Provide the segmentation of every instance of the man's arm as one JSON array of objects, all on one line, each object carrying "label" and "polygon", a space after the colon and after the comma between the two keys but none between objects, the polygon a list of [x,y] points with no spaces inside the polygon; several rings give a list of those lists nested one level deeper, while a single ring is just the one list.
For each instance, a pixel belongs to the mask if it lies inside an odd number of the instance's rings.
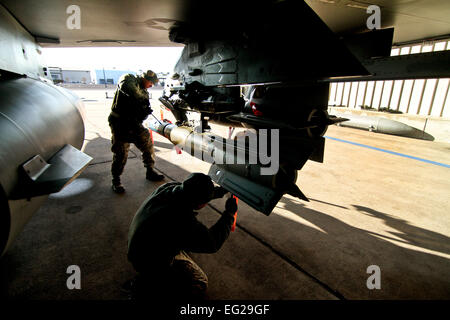
[{"label": "man's arm", "polygon": [[125,76],[123,80],[121,82],[119,86],[119,89],[125,93],[129,97],[138,101],[139,103],[146,104],[146,106],[149,106],[149,99],[148,95],[143,92],[139,87],[139,83],[136,80],[136,79],[129,76]]},{"label": "man's arm", "polygon": [[124,97],[129,101],[128,104],[133,108],[128,110],[128,114],[137,121],[140,122],[144,120],[152,113],[152,109],[150,107],[150,103],[148,94],[146,94],[145,90],[141,89],[138,82],[134,77],[129,76],[125,76],[123,80],[120,82],[119,89]]},{"label": "man's arm", "polygon": [[[227,200],[226,208],[220,219],[209,229],[194,217],[190,226],[187,226],[188,230],[183,235],[182,244],[183,250],[200,253],[214,253],[218,251],[230,234],[231,227],[234,221],[234,214],[237,209],[236,200],[232,198]],[[234,201],[234,204],[228,204]]]}]

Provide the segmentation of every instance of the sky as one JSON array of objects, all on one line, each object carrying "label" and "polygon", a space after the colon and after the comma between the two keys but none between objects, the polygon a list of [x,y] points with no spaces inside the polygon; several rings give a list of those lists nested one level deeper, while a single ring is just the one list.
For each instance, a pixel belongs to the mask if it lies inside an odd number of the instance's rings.
[{"label": "sky", "polygon": [[182,52],[183,47],[104,47],[100,48],[42,48],[43,54],[47,65],[51,67],[59,67],[63,69],[78,70],[113,69],[134,71],[151,69],[156,72],[172,72],[175,65]]}]

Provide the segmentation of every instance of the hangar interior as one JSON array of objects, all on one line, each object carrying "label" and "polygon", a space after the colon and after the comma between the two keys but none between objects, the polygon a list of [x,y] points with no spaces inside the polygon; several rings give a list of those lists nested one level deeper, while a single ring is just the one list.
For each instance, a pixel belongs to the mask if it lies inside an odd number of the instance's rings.
[{"label": "hangar interior", "polygon": [[[225,178],[214,180],[239,198],[236,228],[217,254],[191,254],[209,277],[208,300],[410,300],[448,299],[450,295],[450,219],[450,187],[449,64],[450,4],[439,0],[387,1],[314,0],[300,1],[228,1],[160,0],[136,1],[79,0],[76,5],[67,0],[18,1],[0,0],[0,128],[3,137],[0,141],[0,242],[1,248],[0,273],[2,298],[13,300],[129,300],[122,285],[137,274],[126,258],[129,226],[137,210],[149,195],[166,182],[181,182],[193,171],[212,175],[210,164],[174,147],[199,146],[193,137],[177,143],[165,128],[194,137],[211,137],[211,132],[230,141],[246,130],[276,129],[281,131],[280,171],[265,178],[251,170],[265,167],[260,163],[218,167]],[[70,91],[51,83],[49,67],[43,62],[41,47],[113,47],[184,46],[183,53],[174,68],[179,83],[170,87],[168,96],[160,86],[149,89],[154,118],[163,128],[149,125],[155,149],[156,170],[166,178],[163,182],[146,181],[141,152],[132,145],[123,176],[126,194],[118,195],[111,191],[111,131],[107,121],[115,89],[78,87]],[[215,200],[199,212],[198,220],[211,227],[223,212],[226,198]],[[368,6],[381,8],[381,29],[367,33]],[[74,266],[80,271],[81,285],[74,288],[67,284]],[[209,124],[211,131],[186,125],[186,117],[194,115],[201,124]],[[394,133],[400,123],[412,128],[410,136]],[[303,52],[288,50],[297,43],[309,43]],[[240,86],[250,86],[250,97],[240,96]]]}]

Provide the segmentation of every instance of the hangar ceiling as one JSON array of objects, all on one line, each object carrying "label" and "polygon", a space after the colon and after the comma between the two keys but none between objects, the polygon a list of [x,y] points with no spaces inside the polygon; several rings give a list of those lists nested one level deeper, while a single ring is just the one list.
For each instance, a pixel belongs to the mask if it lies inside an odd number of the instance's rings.
[{"label": "hangar ceiling", "polygon": [[[39,0],[0,0],[0,1],[44,47],[103,46],[180,46],[168,40],[168,30],[177,21],[185,21],[194,20],[208,28],[212,28],[216,25],[234,25],[240,21],[258,19],[258,9],[273,0],[223,1],[189,0],[134,0],[122,1],[100,0]],[[365,9],[372,4],[380,6],[382,27],[395,26],[394,43],[433,38],[450,35],[450,1],[434,0],[381,0],[361,1],[339,0],[306,0],[307,4],[319,15],[334,32],[341,33],[364,30],[368,16]],[[81,8],[81,29],[67,29],[66,22],[70,15],[65,10],[74,3]],[[280,32],[286,32],[281,25]]]}]

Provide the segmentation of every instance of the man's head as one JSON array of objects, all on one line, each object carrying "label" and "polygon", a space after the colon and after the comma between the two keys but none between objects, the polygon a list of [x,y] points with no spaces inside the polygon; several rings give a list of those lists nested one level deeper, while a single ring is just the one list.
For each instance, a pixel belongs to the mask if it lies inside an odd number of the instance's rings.
[{"label": "man's head", "polygon": [[215,190],[214,185],[210,177],[202,173],[192,173],[183,181],[182,185],[183,191],[186,197],[194,209],[200,209],[204,207],[209,201],[213,199]]},{"label": "man's head", "polygon": [[141,75],[143,87],[146,89],[150,88],[151,87],[155,84],[159,82],[159,80],[156,74],[151,70],[148,70]]}]

